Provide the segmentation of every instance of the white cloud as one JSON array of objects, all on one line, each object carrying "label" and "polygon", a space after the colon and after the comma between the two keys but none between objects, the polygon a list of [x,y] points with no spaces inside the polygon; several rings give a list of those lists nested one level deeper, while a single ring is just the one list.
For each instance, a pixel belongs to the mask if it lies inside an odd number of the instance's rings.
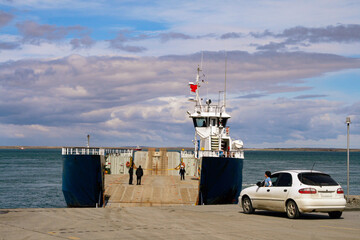
[{"label": "white cloud", "polygon": [[[16,145],[25,145],[34,144],[35,140],[38,145],[82,145],[87,134],[91,134],[94,145],[102,146],[127,145],[174,146],[191,146],[194,132],[191,120],[185,112],[192,109],[191,103],[187,102],[186,96],[189,92],[188,82],[194,79],[197,66],[200,60],[200,54],[194,55],[134,58],[114,57],[85,57],[78,55],[62,58],[46,60],[23,60],[0,65],[1,93],[11,92],[14,94],[1,94],[0,99],[1,118],[0,143],[12,142]],[[312,142],[324,139],[335,139],[342,134],[343,121],[348,113],[352,114],[356,127],[356,99],[346,105],[337,100],[328,101],[319,97],[314,100],[310,99],[273,98],[272,94],[291,93],[298,90],[297,95],[306,95],[306,83],[301,79],[321,75],[328,72],[351,68],[359,68],[358,60],[332,55],[297,53],[276,53],[250,54],[246,52],[228,52],[228,81],[229,111],[232,116],[230,123],[233,138],[241,138],[247,147],[266,145],[270,143],[284,143],[288,145],[294,141]],[[209,82],[209,96],[216,102],[219,89],[223,90],[223,52],[204,52],[205,79]],[[260,92],[261,99],[240,98],[245,95]],[[201,92],[204,97],[207,91],[203,85]],[[10,136],[17,136],[18,143]],[[359,134],[358,130],[353,134]]]},{"label": "white cloud", "polygon": [[25,126],[26,127],[32,130],[44,132],[48,132],[51,130],[47,127],[36,124],[31,124],[33,125]]},{"label": "white cloud", "polygon": [[[187,83],[193,80],[201,57],[199,52],[204,50],[203,69],[210,88],[200,87],[201,93],[217,100],[218,90],[223,88],[225,54],[219,50],[227,50],[228,62],[227,71],[230,120],[232,136],[243,139],[247,147],[341,146],[343,139],[344,117],[350,115],[352,120],[353,145],[359,147],[359,98],[354,91],[341,85],[342,76],[348,76],[346,70],[360,68],[359,59],[343,57],[339,55],[357,56],[360,42],[326,43],[299,38],[296,44],[290,41],[280,52],[258,52],[257,47],[275,43],[267,47],[276,47],[288,38],[271,35],[257,38],[250,33],[267,31],[278,34],[290,29],[311,29],[318,34],[316,39],[322,39],[322,30],[340,29],[347,24],[360,24],[359,2],[354,0],[318,1],[229,1],[177,1],[175,9],[173,1],[128,1],[116,2],[112,1],[78,0],[53,1],[47,0],[1,1],[11,12],[0,12],[4,16],[0,38],[0,145],[86,145],[86,135],[91,133],[93,145],[103,146],[126,145],[175,146],[190,146],[193,135],[192,123],[185,112],[192,108],[185,95],[189,92]],[[332,76],[331,72],[339,73],[338,88],[327,89],[316,84],[314,78],[323,79],[324,87]],[[78,20],[90,19],[86,27],[74,22],[55,21],[58,13],[69,16],[75,15]],[[108,23],[100,29],[91,23],[100,20]],[[354,32],[351,36],[335,35],[355,40],[358,33]],[[53,17],[45,14],[48,10],[55,15],[51,22],[46,22]],[[17,36],[15,25],[21,30]],[[228,38],[221,38],[225,33]]]},{"label": "white cloud", "polygon": [[63,87],[59,87],[54,90],[55,94],[58,94],[59,96],[70,97],[83,97],[88,96],[88,93],[84,87],[80,86],[75,86],[74,88],[70,87],[69,87],[61,86]]},{"label": "white cloud", "polygon": [[37,124],[24,125],[6,124],[0,124],[0,130],[3,135],[2,139],[3,137],[4,139],[4,134],[6,138],[20,138],[24,139],[28,138],[32,136],[46,134],[48,135],[50,131],[50,127],[44,126]]},{"label": "white cloud", "polygon": [[82,10],[85,8],[94,9],[98,9],[102,7],[103,5],[97,1],[72,0],[53,1],[51,0],[15,0],[17,1],[9,0],[2,0],[1,3],[5,5],[21,8],[26,8],[30,7],[34,9],[75,9]]},{"label": "white cloud", "polygon": [[[63,11],[68,14],[75,14],[80,18],[91,18],[93,22],[100,18],[110,23],[108,29],[132,29],[138,35],[162,36],[176,33],[185,38],[164,42],[157,38],[131,39],[125,44],[118,45],[118,49],[109,49],[109,43],[115,39],[104,40],[100,32],[104,31],[94,26],[92,30],[94,36],[98,36],[98,42],[94,42],[90,37],[79,36],[54,43],[48,43],[39,42],[37,47],[27,43],[21,48],[3,52],[0,57],[0,61],[15,60],[34,57],[38,58],[63,57],[75,53],[87,56],[94,55],[116,55],[159,56],[169,54],[189,54],[203,50],[212,51],[241,49],[245,51],[256,52],[256,48],[253,44],[267,44],[274,39],[261,40],[252,38],[249,33],[268,30],[278,32],[298,26],[318,28],[340,24],[358,24],[360,20],[359,11],[360,4],[356,1],[327,1],[323,0],[314,2],[309,0],[300,2],[288,1],[262,1],[258,2],[250,1],[210,1],[205,4],[202,0],[177,2],[175,9],[172,1],[155,1],[150,4],[146,1],[139,1],[135,3],[127,1],[114,3],[113,1],[61,1],[33,0],[31,1],[5,1],[3,4],[19,8],[44,9]],[[340,45],[336,43],[328,44],[317,43],[309,46],[297,45],[288,50],[293,51],[299,50],[303,51],[353,55],[360,54],[354,49],[358,49],[358,43]],[[41,22],[47,20],[42,16],[34,16],[30,13],[27,13],[29,17],[23,21],[32,21],[36,18],[40,23],[33,22],[38,28],[53,27],[51,33],[68,32],[71,28],[64,26],[61,22],[51,25]],[[224,40],[219,37],[230,32],[242,33],[244,37]],[[143,22],[145,26],[155,23],[161,25],[160,29],[142,29],[141,24],[131,25],[133,21]],[[211,34],[208,38],[197,38],[197,37]],[[123,25],[129,24],[128,27],[120,27],[119,22]]]},{"label": "white cloud", "polygon": [[[337,138],[344,133],[345,127],[344,120],[347,113],[340,113],[344,110],[342,103],[334,101],[320,100],[293,100],[284,98],[272,100],[271,99],[255,100],[257,99],[248,100],[244,99],[240,100],[233,100],[229,102],[232,117],[230,125],[233,133],[242,134],[239,137],[243,139],[246,147],[326,147],[327,142],[329,147],[338,147],[341,142],[335,143]],[[359,128],[352,133],[359,136]],[[358,141],[353,146],[359,148]]]},{"label": "white cloud", "polygon": [[24,134],[20,133],[14,133],[14,135],[13,136],[17,138],[23,138],[26,136]]},{"label": "white cloud", "polygon": [[109,120],[104,123],[104,125],[110,128],[114,128],[112,129],[123,127],[125,126],[125,122],[121,120],[118,118],[113,118]]}]

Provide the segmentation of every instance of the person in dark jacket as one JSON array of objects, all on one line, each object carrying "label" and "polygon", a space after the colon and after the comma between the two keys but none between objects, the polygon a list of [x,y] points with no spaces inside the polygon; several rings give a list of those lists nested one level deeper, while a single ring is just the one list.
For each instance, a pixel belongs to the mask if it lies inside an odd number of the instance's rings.
[{"label": "person in dark jacket", "polygon": [[185,180],[185,171],[186,173],[184,166],[182,165],[179,172],[181,177],[180,180]]},{"label": "person in dark jacket", "polygon": [[143,168],[142,170],[141,166],[140,164],[136,171],[137,181],[137,185],[141,185],[141,178],[143,175]]},{"label": "person in dark jacket", "polygon": [[129,171],[129,184],[132,185],[133,179],[133,165],[131,165]]}]

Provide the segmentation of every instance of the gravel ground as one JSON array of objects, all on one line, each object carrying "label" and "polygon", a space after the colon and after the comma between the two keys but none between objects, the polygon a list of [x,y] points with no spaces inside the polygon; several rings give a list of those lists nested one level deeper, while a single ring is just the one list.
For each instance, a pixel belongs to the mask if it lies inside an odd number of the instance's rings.
[{"label": "gravel ground", "polygon": [[346,205],[346,209],[344,210],[359,210],[360,212],[360,196],[358,195],[349,195],[348,201]]}]

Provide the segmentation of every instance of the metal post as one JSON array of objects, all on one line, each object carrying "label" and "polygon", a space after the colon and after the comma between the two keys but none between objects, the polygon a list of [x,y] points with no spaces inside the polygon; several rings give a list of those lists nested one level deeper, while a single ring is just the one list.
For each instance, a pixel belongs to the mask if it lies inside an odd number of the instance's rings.
[{"label": "metal post", "polygon": [[350,172],[349,167],[349,127],[351,122],[350,117],[346,117],[347,131],[347,201],[349,201],[350,200],[349,195],[349,187],[350,183],[349,178],[349,170]]}]

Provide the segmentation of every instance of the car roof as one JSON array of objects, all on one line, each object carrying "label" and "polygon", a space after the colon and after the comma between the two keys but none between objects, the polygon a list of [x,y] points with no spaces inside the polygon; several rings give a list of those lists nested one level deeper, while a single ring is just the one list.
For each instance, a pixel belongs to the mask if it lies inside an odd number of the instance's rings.
[{"label": "car roof", "polygon": [[312,172],[317,173],[321,173],[323,172],[312,170],[280,170],[282,171],[277,171],[271,174],[281,173],[285,173],[283,172],[289,173],[293,173],[297,174],[299,173],[303,173],[307,172],[305,173]]}]

